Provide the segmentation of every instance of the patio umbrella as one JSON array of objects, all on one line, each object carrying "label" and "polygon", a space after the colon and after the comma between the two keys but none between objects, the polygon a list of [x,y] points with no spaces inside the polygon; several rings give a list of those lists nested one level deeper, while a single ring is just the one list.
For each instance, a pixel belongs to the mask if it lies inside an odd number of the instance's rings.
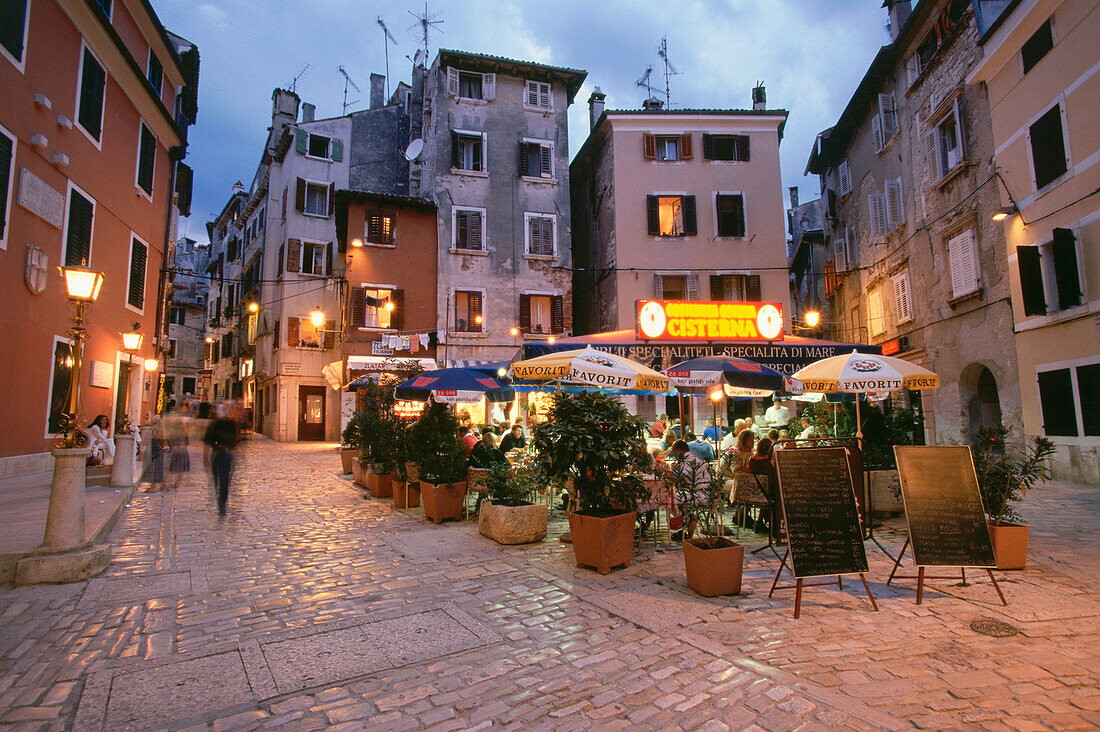
[{"label": "patio umbrella", "polygon": [[595,387],[607,390],[665,393],[670,389],[668,377],[634,361],[590,348],[556,352],[531,359],[513,362],[509,372],[517,379],[532,382],[552,382]]},{"label": "patio umbrella", "polygon": [[515,391],[503,382],[481,371],[470,368],[453,368],[430,371],[419,374],[396,386],[395,395],[398,400],[425,402],[430,398],[440,403],[455,403],[479,401],[483,396],[491,402],[511,402],[515,396]]},{"label": "patio umbrella", "polygon": [[727,396],[742,397],[755,397],[766,396],[781,390],[793,392],[801,391],[801,385],[796,381],[771,368],[747,359],[725,356],[708,356],[687,360],[672,366],[665,370],[672,386],[682,393],[699,394],[709,394],[721,385]]},{"label": "patio umbrella", "polygon": [[[854,351],[850,354],[831,357],[810,364],[796,372],[793,377],[800,380],[806,392],[865,394],[894,391],[905,388],[916,390],[934,389],[939,387],[938,374],[903,359],[886,356],[859,353]],[[857,438],[862,438],[859,401],[857,396],[856,405],[857,427]]]}]

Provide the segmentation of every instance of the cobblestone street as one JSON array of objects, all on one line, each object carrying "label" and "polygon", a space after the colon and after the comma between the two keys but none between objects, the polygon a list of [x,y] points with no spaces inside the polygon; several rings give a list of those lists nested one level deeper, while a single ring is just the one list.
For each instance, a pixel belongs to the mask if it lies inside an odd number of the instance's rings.
[{"label": "cobblestone street", "polygon": [[[857,578],[805,592],[801,620],[792,619],[792,592],[766,597],[777,563],[769,551],[746,556],[745,589],[740,596],[704,600],[686,587],[680,549],[640,546],[630,567],[605,576],[575,568],[570,547],[557,541],[559,516],[546,542],[505,548],[478,535],[474,521],[433,526],[418,511],[396,512],[389,500],[369,500],[346,478],[338,477],[339,457],[331,445],[281,444],[253,437],[240,451],[228,518],[219,521],[207,476],[198,470],[176,492],[137,494],[110,536],[113,562],[105,574],[81,584],[0,589],[0,726],[6,729],[570,729],[892,729],[972,726],[991,729],[1084,729],[1100,727],[1100,606],[1092,587],[1100,562],[1093,535],[1100,509],[1095,491],[1059,483],[1037,489],[1023,506],[1032,531],[1031,561],[1026,572],[998,574],[1010,605],[1003,609],[983,575],[967,586],[940,580],[917,607],[911,581],[887,588],[888,559],[869,542],[870,582],[881,611],[872,612]],[[999,619],[1020,631],[1011,637],[988,637],[970,629],[980,619]],[[892,552],[901,545],[895,520],[881,535]]]}]

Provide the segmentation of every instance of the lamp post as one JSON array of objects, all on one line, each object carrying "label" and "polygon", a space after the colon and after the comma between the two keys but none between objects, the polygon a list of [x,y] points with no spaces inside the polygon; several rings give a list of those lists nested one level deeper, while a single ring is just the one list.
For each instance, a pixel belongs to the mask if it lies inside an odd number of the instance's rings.
[{"label": "lamp post", "polygon": [[139,333],[140,323],[135,322],[131,331],[122,333],[123,350],[127,352],[128,360],[128,367],[125,387],[123,415],[116,428],[116,433],[129,434],[132,430],[129,415],[131,369],[133,364],[134,353],[141,348],[143,341],[143,334]]},{"label": "lamp post", "polygon": [[67,412],[62,415],[60,432],[57,445],[60,448],[74,448],[83,446],[85,439],[78,423],[79,398],[81,375],[83,341],[87,338],[87,329],[85,325],[85,308],[97,299],[104,280],[103,273],[80,267],[58,267],[64,280],[71,311],[69,336],[73,339],[73,361]]}]

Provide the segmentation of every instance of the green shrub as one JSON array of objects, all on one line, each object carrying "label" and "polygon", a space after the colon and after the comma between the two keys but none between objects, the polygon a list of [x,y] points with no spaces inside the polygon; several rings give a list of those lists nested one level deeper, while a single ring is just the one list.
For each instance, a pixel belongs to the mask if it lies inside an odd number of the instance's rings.
[{"label": "green shrub", "polygon": [[432,403],[427,406],[418,419],[409,429],[407,440],[407,459],[419,463],[421,480],[438,484],[465,481],[466,469],[465,451],[457,436],[458,423],[451,407],[445,404]]}]

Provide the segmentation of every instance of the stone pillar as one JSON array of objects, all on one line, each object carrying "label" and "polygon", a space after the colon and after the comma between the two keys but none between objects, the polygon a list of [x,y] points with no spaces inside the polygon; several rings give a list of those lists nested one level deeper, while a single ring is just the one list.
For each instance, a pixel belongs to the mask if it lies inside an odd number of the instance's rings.
[{"label": "stone pillar", "polygon": [[55,462],[43,547],[57,549],[79,546],[85,542],[85,505],[87,448],[64,448],[52,450]]},{"label": "stone pillar", "polygon": [[114,439],[116,448],[114,462],[111,475],[111,485],[118,487],[130,487],[134,486],[135,450],[135,435],[131,433],[120,434],[116,432]]}]

